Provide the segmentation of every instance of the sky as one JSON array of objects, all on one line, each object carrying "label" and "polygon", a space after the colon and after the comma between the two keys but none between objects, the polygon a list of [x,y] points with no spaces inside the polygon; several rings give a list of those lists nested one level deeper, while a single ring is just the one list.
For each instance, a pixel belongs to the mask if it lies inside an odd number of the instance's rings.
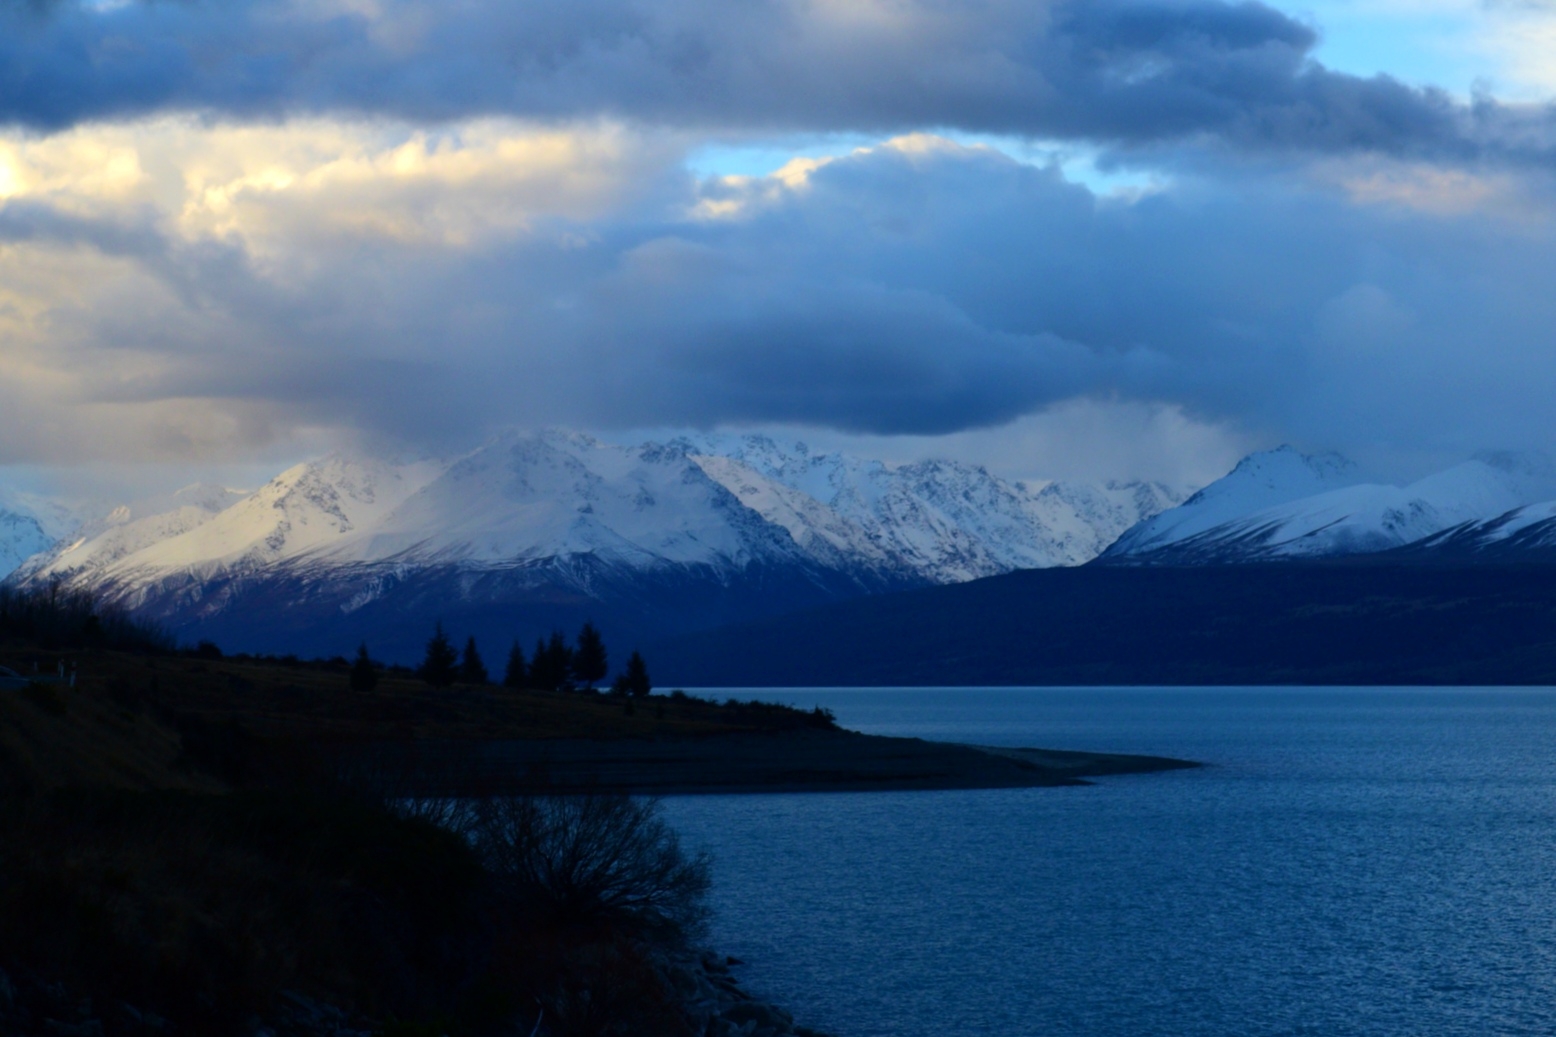
[{"label": "sky", "polygon": [[937,455],[977,461],[1016,477],[1213,479],[1249,450],[1283,443],[1347,453],[1386,476],[1405,479],[1485,449],[1551,450],[1556,363],[1556,6],[1539,0],[1329,0],[1296,8],[1202,0],[573,0],[0,0],[0,475],[37,487],[224,477],[238,482],[330,449],[448,454],[502,427],[572,426],[619,439],[666,429],[759,429],[892,459]]}]

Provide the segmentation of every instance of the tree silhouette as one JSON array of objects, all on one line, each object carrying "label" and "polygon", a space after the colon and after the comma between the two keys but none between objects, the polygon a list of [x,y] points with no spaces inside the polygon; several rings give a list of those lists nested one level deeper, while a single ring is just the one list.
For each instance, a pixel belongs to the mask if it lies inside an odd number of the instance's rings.
[{"label": "tree silhouette", "polygon": [[530,667],[529,681],[534,687],[549,690],[560,690],[571,686],[573,653],[561,632],[553,632],[549,639],[538,642]]},{"label": "tree silhouette", "polygon": [[550,676],[548,672],[549,664],[549,658],[546,640],[538,637],[530,662],[528,678],[531,686],[537,688],[552,690],[555,685],[548,685],[547,681]]},{"label": "tree silhouette", "polygon": [[606,649],[600,634],[591,622],[585,622],[577,638],[577,645],[572,658],[572,671],[575,677],[584,684],[587,689],[592,690],[595,682],[605,677],[608,671],[608,658]]},{"label": "tree silhouette", "polygon": [[623,678],[627,693],[634,697],[645,697],[650,694],[652,686],[649,674],[644,660],[638,651],[634,650],[629,657]]},{"label": "tree silhouette", "polygon": [[446,687],[452,685],[457,675],[456,665],[458,657],[439,620],[436,625],[434,634],[427,644],[424,660],[418,671],[419,676],[427,683],[435,687]]},{"label": "tree silhouette", "polygon": [[510,649],[502,683],[504,687],[516,689],[527,687],[528,671],[522,647],[516,639]]},{"label": "tree silhouette", "polygon": [[378,675],[375,667],[370,657],[365,642],[359,646],[358,653],[350,671],[349,680],[351,690],[360,693],[369,693],[375,690],[378,680]]},{"label": "tree silhouette", "polygon": [[489,683],[489,674],[479,654],[475,638],[470,636],[465,647],[460,664],[459,673],[459,679],[464,683],[482,685]]}]

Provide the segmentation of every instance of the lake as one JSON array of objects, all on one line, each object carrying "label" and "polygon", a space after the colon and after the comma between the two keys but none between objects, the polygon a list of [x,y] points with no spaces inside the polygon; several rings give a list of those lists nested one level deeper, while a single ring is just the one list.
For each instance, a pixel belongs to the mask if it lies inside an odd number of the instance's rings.
[{"label": "lake", "polygon": [[1001,745],[1161,754],[1205,761],[1206,769],[1101,779],[1089,787],[975,791],[673,797],[665,812],[689,844],[715,854],[714,945],[746,962],[736,971],[749,988],[792,1009],[799,1022],[845,1037],[1252,1035],[1556,1034],[1556,692],[1548,689],[1088,689],[835,689],[703,691],[830,707],[843,725],[866,732]]}]

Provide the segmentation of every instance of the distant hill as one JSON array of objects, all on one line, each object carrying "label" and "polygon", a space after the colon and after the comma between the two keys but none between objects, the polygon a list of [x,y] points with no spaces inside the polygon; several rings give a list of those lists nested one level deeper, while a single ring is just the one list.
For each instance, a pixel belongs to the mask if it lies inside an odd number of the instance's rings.
[{"label": "distant hill", "polygon": [[1102,565],[1023,571],[957,585],[875,596],[726,629],[668,640],[652,648],[657,681],[694,687],[915,685],[1356,684],[1556,684],[1556,568],[1526,565],[1400,564],[1370,560],[1187,567]]}]

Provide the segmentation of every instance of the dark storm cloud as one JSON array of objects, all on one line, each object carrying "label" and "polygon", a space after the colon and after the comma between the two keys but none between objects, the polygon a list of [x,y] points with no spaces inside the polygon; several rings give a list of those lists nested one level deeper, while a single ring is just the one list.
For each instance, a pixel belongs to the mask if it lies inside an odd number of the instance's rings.
[{"label": "dark storm cloud", "polygon": [[[594,425],[802,422],[858,431],[935,433],[994,424],[1076,395],[1171,401],[1204,418],[1280,436],[1328,442],[1539,443],[1549,434],[1544,401],[1556,386],[1556,358],[1546,344],[1556,317],[1556,243],[1548,230],[1505,222],[1357,207],[1328,191],[1259,183],[1207,195],[1167,193],[1132,203],[1103,202],[1051,169],[1036,169],[988,152],[931,146],[926,150],[884,148],[831,163],[776,200],[752,200],[744,217],[607,232],[593,256],[560,275],[573,308],[558,313],[546,295],[517,303],[490,339],[462,341],[463,417],[500,422],[524,415]],[[501,277],[458,286],[431,304],[450,314],[511,291],[557,261],[545,249],[489,257]],[[371,409],[363,422],[393,429],[396,415]]]},{"label": "dark storm cloud", "polygon": [[1480,101],[1464,106],[1439,91],[1414,89],[1386,77],[1363,78],[1331,72],[1312,61],[1313,30],[1262,4],[1201,0],[1032,3],[1011,0],[803,3],[798,0],[577,0],[564,4],[525,0],[386,0],[375,16],[318,3],[243,0],[134,3],[97,9],[72,2],[10,2],[0,5],[0,120],[44,130],[172,110],[247,118],[318,112],[370,113],[425,121],[498,113],[540,118],[619,117],[670,125],[750,130],[891,132],[932,126],[1142,146],[1205,136],[1252,149],[1363,150],[1426,158],[1546,161],[1551,155],[1556,126],[1550,108]]},{"label": "dark storm cloud", "polygon": [[[1159,193],[1133,202],[1101,200],[1052,169],[1033,168],[991,152],[920,139],[849,156],[817,169],[795,190],[764,181],[707,183],[679,208],[715,201],[730,215],[704,219],[633,210],[586,225],[550,224],[472,249],[386,241],[305,246],[311,277],[276,281],[263,271],[288,266],[284,251],[255,264],[234,245],[217,265],[181,238],[139,239],[147,254],[120,249],[168,291],[121,292],[105,305],[68,304],[48,318],[54,335],[98,359],[72,361],[88,398],[124,403],[188,399],[227,400],[268,415],[271,426],[339,427],[445,445],[494,425],[560,423],[592,427],[799,422],[863,432],[928,434],[989,425],[1075,397],[1171,402],[1198,417],[1285,439],[1459,447],[1544,444],[1556,363],[1547,341],[1556,320],[1556,234],[1547,221],[1513,215],[1464,217],[1352,204],[1337,192],[1272,180]],[[30,218],[0,225],[30,242],[92,247],[83,224]],[[166,360],[118,377],[112,355],[126,349]]]}]

